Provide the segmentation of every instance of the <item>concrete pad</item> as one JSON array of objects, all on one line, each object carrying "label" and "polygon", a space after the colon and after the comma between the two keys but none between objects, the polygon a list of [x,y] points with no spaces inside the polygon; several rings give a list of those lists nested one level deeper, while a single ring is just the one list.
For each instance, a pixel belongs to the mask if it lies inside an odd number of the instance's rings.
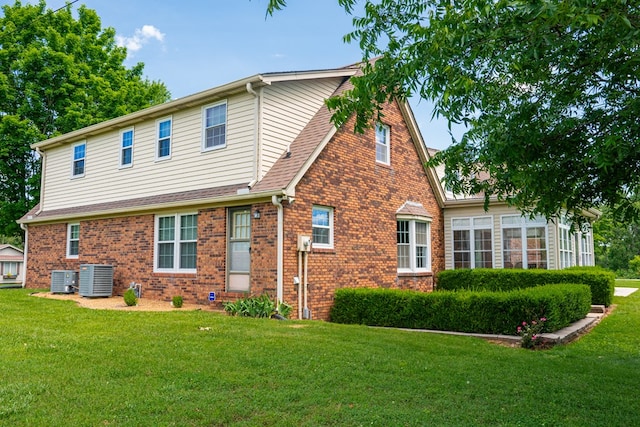
[{"label": "concrete pad", "polygon": [[614,295],[617,296],[627,297],[638,290],[638,288],[622,287],[615,287]]}]

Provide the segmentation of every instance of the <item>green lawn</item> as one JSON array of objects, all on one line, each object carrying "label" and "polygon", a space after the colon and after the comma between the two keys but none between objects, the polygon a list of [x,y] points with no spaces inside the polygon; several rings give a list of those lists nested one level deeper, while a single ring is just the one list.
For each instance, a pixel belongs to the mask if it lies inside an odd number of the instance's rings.
[{"label": "green lawn", "polygon": [[[236,318],[200,311],[145,312],[99,311],[80,308],[71,302],[31,297],[21,290],[0,290],[0,425],[23,426],[368,426],[480,425],[503,426],[640,426],[640,293],[613,299],[618,308],[586,336],[569,345],[539,352],[503,347],[474,338],[333,324],[316,321],[279,321]],[[640,286],[640,282],[617,282],[617,286]]]}]

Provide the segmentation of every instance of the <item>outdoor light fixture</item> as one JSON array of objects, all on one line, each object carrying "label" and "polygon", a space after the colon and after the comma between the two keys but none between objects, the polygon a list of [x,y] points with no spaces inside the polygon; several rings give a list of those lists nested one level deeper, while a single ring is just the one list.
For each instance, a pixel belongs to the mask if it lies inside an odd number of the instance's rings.
[{"label": "outdoor light fixture", "polygon": [[253,218],[255,219],[259,219],[261,218],[261,214],[259,210],[257,209],[256,209],[253,214]]}]

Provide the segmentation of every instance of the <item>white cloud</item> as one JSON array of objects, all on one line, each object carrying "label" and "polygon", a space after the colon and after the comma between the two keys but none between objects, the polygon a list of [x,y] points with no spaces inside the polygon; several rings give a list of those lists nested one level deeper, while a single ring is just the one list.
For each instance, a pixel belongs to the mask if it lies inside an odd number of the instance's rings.
[{"label": "white cloud", "polygon": [[128,56],[133,56],[133,54],[141,49],[145,45],[151,41],[156,40],[162,43],[164,39],[165,34],[163,33],[157,28],[152,25],[143,25],[142,28],[135,29],[134,35],[130,37],[118,35],[116,37],[116,45],[127,48]]}]

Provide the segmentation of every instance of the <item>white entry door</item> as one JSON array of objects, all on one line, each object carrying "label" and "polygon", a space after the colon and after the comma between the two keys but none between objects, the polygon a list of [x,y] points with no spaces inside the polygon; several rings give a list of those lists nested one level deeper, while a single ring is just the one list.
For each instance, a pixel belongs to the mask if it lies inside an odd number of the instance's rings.
[{"label": "white entry door", "polygon": [[229,209],[229,224],[228,265],[228,283],[227,290],[231,292],[248,292],[250,289],[250,248],[251,212],[249,207]]}]

